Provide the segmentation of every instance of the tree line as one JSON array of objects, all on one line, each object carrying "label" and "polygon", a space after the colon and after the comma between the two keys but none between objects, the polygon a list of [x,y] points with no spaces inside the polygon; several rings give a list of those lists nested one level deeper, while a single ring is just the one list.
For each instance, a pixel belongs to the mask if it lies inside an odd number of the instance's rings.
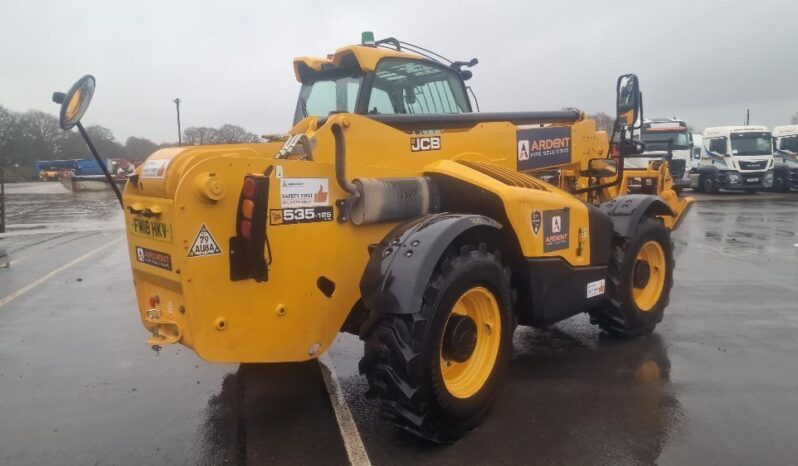
[{"label": "tree line", "polygon": [[[26,112],[14,112],[0,105],[0,168],[19,168],[32,170],[38,160],[90,158],[90,153],[77,130],[64,131],[60,128],[58,118],[48,113],[37,110],[30,110]],[[147,138],[133,136],[129,137],[123,142],[118,141],[110,129],[98,124],[85,128],[99,152],[104,158],[116,158],[142,161],[159,148],[177,146],[177,142],[156,143]],[[258,136],[237,125],[225,124],[218,128],[204,127],[187,127],[183,132],[183,145],[239,143],[251,143],[261,141]]]}]

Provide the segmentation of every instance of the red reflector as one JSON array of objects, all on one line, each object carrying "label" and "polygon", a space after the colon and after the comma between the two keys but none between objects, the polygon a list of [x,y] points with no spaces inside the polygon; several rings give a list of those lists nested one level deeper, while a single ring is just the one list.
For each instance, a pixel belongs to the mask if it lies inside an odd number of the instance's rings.
[{"label": "red reflector", "polygon": [[245,199],[242,204],[242,213],[244,217],[251,220],[252,218],[254,208],[254,204],[253,200]]},{"label": "red reflector", "polygon": [[159,297],[156,295],[151,297],[150,297],[149,301],[150,305],[151,308],[155,308],[155,307],[160,301]]},{"label": "red reflector", "polygon": [[244,182],[243,189],[243,193],[244,197],[250,199],[254,198],[256,185],[255,182],[252,178],[247,177]]},{"label": "red reflector", "polygon": [[250,239],[251,237],[251,229],[252,225],[250,221],[245,219],[241,222],[240,226],[241,234],[245,239]]}]

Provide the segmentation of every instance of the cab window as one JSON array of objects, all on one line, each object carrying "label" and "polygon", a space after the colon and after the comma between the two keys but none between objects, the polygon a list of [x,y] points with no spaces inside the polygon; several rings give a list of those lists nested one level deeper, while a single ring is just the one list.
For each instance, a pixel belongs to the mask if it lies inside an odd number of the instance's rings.
[{"label": "cab window", "polygon": [[381,60],[374,73],[374,79],[367,107],[368,114],[453,114],[470,112],[471,108],[461,79],[455,71],[444,66],[418,60],[389,58]]},{"label": "cab window", "polygon": [[363,80],[363,76],[359,69],[340,69],[325,73],[320,73],[314,80],[302,84],[295,113],[294,124],[307,116],[316,116],[325,117],[334,112],[354,112],[358,96]]}]

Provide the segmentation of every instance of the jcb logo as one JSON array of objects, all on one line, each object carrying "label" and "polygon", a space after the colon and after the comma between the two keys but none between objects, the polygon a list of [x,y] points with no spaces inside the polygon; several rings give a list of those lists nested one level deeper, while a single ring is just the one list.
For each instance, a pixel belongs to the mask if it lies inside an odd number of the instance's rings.
[{"label": "jcb logo", "polygon": [[411,139],[411,151],[415,152],[422,151],[426,151],[441,150],[441,141],[439,136],[433,136],[431,137],[420,137]]}]

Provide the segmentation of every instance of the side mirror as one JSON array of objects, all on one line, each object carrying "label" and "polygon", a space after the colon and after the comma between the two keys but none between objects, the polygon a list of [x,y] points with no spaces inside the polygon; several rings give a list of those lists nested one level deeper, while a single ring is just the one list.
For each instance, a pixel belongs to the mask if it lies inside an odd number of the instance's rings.
[{"label": "side mirror", "polygon": [[61,105],[59,119],[60,127],[64,130],[68,130],[77,125],[87,110],[93,96],[95,88],[95,78],[91,75],[85,75],[76,82],[69,90],[66,94],[59,92],[54,93],[52,97],[52,101]]},{"label": "side mirror", "polygon": [[594,159],[590,159],[588,163],[588,171],[587,175],[591,177],[602,178],[616,177],[618,174],[618,165],[616,159],[606,158],[598,158]]},{"label": "side mirror", "polygon": [[616,116],[620,121],[625,122],[626,126],[633,126],[636,121],[642,117],[642,100],[639,87],[639,81],[636,75],[632,74],[619,76],[617,83],[616,90]]},{"label": "side mirror", "polygon": [[700,159],[701,155],[701,148],[697,147],[694,147],[692,150],[692,158],[697,160]]}]

